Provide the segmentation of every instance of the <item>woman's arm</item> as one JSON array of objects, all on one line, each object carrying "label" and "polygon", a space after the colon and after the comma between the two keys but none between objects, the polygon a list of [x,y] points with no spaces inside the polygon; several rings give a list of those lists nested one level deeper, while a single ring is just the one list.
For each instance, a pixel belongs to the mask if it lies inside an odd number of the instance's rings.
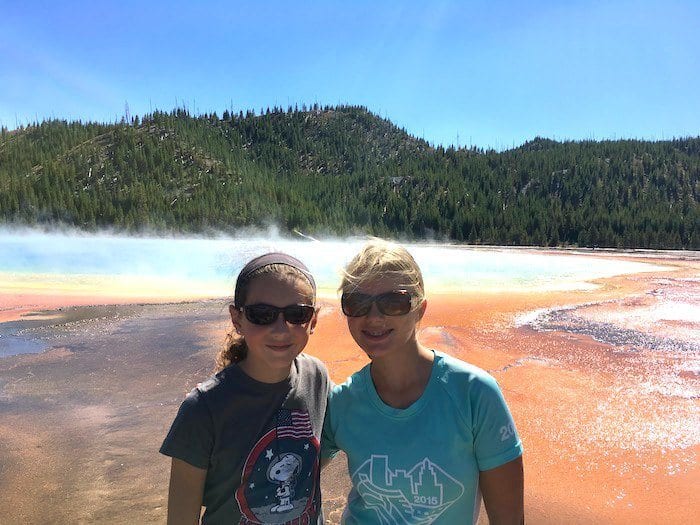
[{"label": "woman's arm", "polygon": [[174,458],[172,459],[169,491],[167,525],[191,525],[199,523],[205,482],[207,470],[195,467],[182,460]]},{"label": "woman's arm", "polygon": [[524,480],[522,456],[496,468],[480,472],[479,483],[490,524],[495,525],[518,525],[524,522]]}]

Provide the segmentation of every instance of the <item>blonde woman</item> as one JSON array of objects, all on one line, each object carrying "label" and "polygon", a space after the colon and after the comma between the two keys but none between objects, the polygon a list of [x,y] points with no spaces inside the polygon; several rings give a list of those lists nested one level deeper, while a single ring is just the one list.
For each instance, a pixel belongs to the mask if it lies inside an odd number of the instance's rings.
[{"label": "blonde woman", "polygon": [[522,446],[502,393],[493,377],[477,367],[421,345],[416,338],[417,327],[427,308],[421,271],[412,256],[401,245],[375,239],[366,245],[347,266],[341,286],[341,304],[353,339],[371,359],[371,363],[332,390],[324,427],[322,456],[326,461],[339,450],[346,451],[352,484],[342,524],[460,524],[476,522],[482,495],[491,524],[518,524],[524,520]]}]

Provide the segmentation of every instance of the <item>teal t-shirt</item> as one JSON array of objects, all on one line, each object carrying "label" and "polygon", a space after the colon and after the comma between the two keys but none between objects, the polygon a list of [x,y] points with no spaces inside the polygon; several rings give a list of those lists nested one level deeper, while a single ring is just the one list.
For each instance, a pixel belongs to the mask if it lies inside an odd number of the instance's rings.
[{"label": "teal t-shirt", "polygon": [[342,450],[347,454],[352,486],[342,523],[349,525],[390,524],[453,524],[477,521],[480,499],[478,484],[479,472],[497,467],[517,458],[522,454],[522,446],[511,415],[495,379],[483,370],[436,351],[430,379],[422,396],[407,409],[396,409],[385,404],[375,390],[368,365],[332,390],[325,419],[322,443],[322,456],[329,457]]}]

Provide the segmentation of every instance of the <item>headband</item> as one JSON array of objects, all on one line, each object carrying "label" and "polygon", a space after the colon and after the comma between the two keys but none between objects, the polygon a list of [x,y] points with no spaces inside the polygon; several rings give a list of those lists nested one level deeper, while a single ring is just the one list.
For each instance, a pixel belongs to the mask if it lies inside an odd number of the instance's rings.
[{"label": "headband", "polygon": [[234,296],[234,305],[239,308],[242,302],[241,291],[241,284],[247,281],[255,271],[262,267],[274,264],[280,264],[289,266],[301,272],[308,280],[312,288],[314,298],[316,294],[316,286],[314,278],[308,269],[302,262],[288,254],[277,252],[262,255],[253,259],[246,264],[240,272],[237,278]]}]

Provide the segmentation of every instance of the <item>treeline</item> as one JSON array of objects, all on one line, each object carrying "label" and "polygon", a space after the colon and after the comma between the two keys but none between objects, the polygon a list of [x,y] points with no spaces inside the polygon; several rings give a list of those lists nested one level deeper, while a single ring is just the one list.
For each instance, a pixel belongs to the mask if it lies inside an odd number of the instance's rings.
[{"label": "treeline", "polygon": [[653,142],[631,140],[559,142],[538,138],[510,151],[434,147],[359,106],[319,107],[305,107],[191,116],[186,109],[153,113],[114,125],[50,120],[13,131],[0,129],[0,222],[27,225],[70,225],[89,230],[109,227],[136,232],[145,230],[188,232],[229,231],[274,223],[289,231],[296,229],[312,234],[368,234],[414,238],[429,237],[481,244],[677,249],[700,250],[700,138]]}]

